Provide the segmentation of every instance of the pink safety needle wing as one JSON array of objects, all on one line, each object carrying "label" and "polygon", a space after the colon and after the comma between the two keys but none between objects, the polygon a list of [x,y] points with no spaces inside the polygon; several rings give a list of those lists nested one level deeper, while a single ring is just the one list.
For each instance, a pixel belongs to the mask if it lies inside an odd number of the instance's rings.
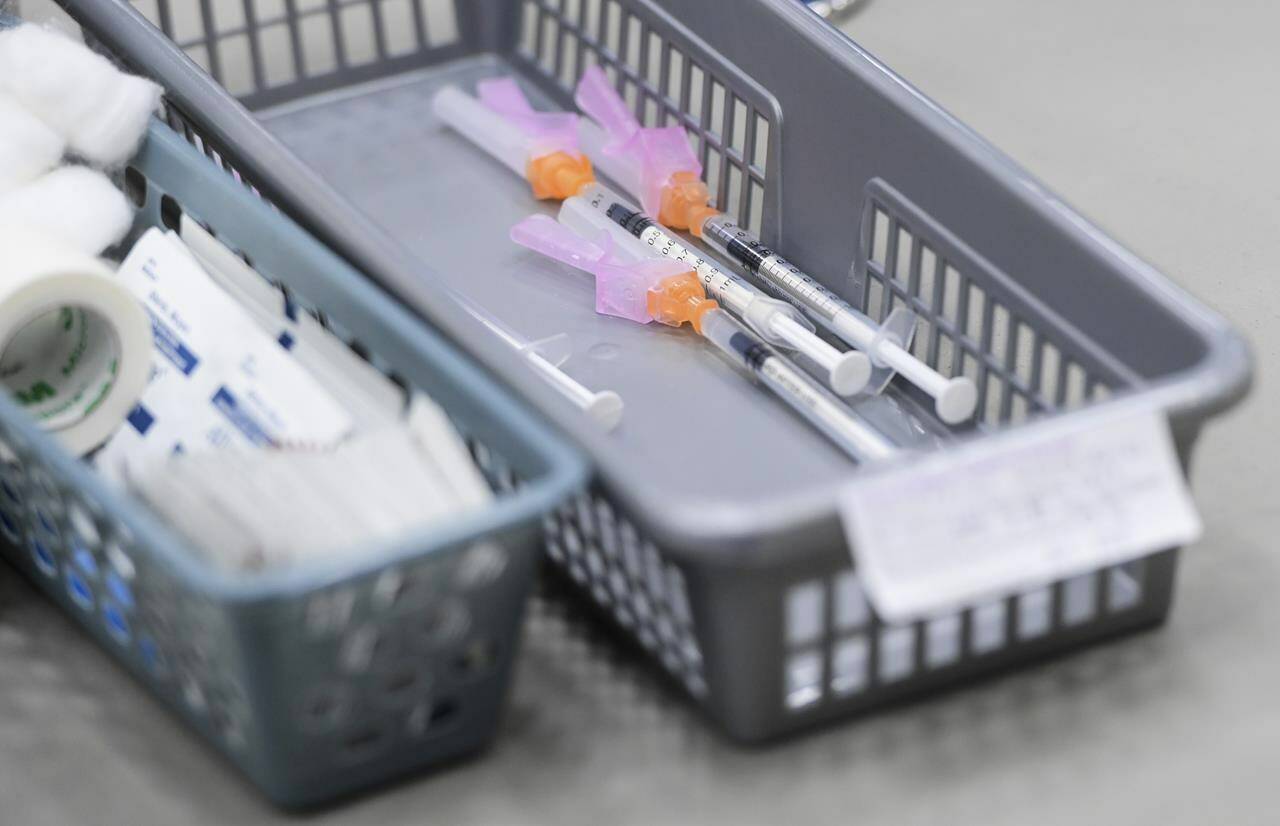
[{"label": "pink safety needle wing", "polygon": [[477,83],[477,97],[488,108],[501,115],[527,135],[536,140],[535,154],[547,154],[558,151],[574,154],[578,153],[578,116],[568,112],[539,112],[533,108],[515,80],[509,77],[485,79]]}]

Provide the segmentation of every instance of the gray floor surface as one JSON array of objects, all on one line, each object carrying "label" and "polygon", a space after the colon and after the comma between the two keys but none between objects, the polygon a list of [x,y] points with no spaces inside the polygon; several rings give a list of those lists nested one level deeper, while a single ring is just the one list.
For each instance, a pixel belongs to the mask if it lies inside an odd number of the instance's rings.
[{"label": "gray floor surface", "polygon": [[[310,819],[318,823],[371,824],[550,822],[559,824],[708,823],[1243,824],[1280,822],[1273,782],[1280,749],[1280,563],[1271,546],[1280,529],[1276,436],[1278,387],[1270,370],[1280,354],[1280,51],[1280,4],[1258,0],[1213,5],[1191,0],[1084,0],[1053,4],[1008,0],[874,0],[845,27],[870,50],[1030,169],[1103,227],[1237,323],[1252,338],[1260,377],[1246,405],[1205,432],[1194,465],[1194,489],[1206,523],[1205,539],[1184,554],[1174,614],[1167,628],[760,751],[727,745],[631,658],[612,652],[554,603],[535,606],[502,739],[485,758],[367,796]],[[278,817],[256,794],[9,569],[0,566],[0,825],[262,823]]]}]

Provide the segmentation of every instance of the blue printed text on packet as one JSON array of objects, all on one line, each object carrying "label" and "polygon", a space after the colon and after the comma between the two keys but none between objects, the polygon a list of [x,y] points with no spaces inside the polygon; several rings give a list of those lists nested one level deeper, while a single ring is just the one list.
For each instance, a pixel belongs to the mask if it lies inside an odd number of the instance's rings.
[{"label": "blue printed text on packet", "polygon": [[215,409],[222,413],[232,425],[254,444],[260,446],[270,446],[275,444],[267,431],[244,406],[240,405],[230,390],[224,386],[218,389],[211,401]]},{"label": "blue printed text on packet", "polygon": [[157,317],[153,312],[151,316],[154,345],[157,351],[164,356],[185,375],[190,375],[199,363],[199,358],[188,348],[183,343],[164,321]]}]

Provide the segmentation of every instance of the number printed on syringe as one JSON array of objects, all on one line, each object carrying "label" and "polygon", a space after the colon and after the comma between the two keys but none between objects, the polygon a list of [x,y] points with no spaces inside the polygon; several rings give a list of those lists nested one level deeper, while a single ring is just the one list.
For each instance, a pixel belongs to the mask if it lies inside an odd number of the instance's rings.
[{"label": "number printed on syringe", "polygon": [[761,275],[763,284],[776,296],[805,309],[812,310],[828,321],[832,320],[849,304],[787,260],[773,251],[725,216],[721,215],[708,220],[703,227],[704,239],[712,246],[739,263],[749,272]]},{"label": "number printed on syringe", "polygon": [[757,293],[740,278],[724,271],[695,253],[651,219],[621,203],[610,200],[605,192],[599,190],[589,202],[593,209],[603,210],[609,219],[666,258],[670,258],[688,266],[700,277],[707,293],[733,311],[741,313],[752,303]]}]

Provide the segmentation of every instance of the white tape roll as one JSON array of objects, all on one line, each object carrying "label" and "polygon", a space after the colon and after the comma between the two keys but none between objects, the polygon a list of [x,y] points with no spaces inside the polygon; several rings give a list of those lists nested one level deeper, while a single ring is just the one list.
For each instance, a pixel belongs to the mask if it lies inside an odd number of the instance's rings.
[{"label": "white tape roll", "polygon": [[0,230],[0,380],[32,416],[76,455],[85,455],[99,445],[123,423],[145,387],[151,368],[152,333],[148,315],[138,301],[115,280],[112,271],[96,258],[60,248],[56,243]]}]

